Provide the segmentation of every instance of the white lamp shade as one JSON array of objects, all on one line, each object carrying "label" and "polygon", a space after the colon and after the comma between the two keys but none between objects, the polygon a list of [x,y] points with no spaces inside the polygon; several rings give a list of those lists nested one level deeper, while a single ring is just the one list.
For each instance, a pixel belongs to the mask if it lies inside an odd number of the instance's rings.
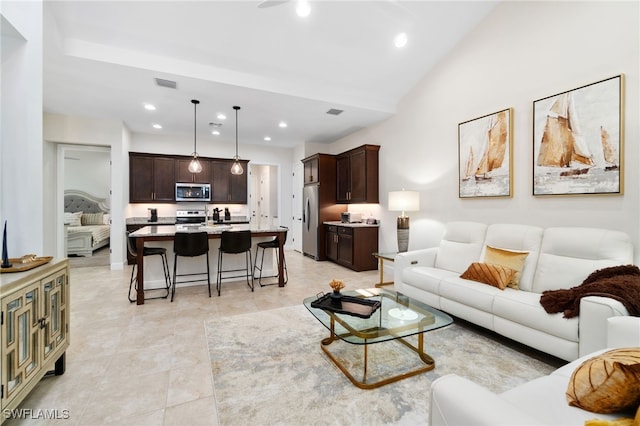
[{"label": "white lamp shade", "polygon": [[415,191],[406,191],[393,191],[389,192],[389,211],[417,211],[420,209],[419,192]]}]

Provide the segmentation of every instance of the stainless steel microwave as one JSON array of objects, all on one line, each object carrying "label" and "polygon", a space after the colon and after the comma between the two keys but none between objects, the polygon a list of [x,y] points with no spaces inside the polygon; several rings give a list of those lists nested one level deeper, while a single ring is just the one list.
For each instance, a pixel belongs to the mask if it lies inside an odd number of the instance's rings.
[{"label": "stainless steel microwave", "polygon": [[210,184],[184,183],[175,183],[176,187],[175,198],[177,202],[187,201],[202,202],[209,202],[211,199],[211,188]]}]

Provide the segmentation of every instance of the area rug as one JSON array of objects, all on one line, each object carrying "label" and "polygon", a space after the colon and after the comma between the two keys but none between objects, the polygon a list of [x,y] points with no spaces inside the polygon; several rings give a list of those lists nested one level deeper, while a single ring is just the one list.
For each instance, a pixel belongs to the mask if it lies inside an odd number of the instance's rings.
[{"label": "area rug", "polygon": [[[383,425],[409,425],[428,424],[429,386],[437,378],[450,373],[455,373],[468,378],[496,392],[501,392],[533,379],[550,373],[555,367],[502,344],[467,327],[455,324],[428,333],[425,337],[425,349],[437,362],[434,370],[372,390],[363,390],[355,387],[320,349],[320,340],[328,336],[328,330],[301,305],[208,320],[204,323],[209,351],[220,425]],[[369,376],[393,374],[397,369],[419,366],[420,362],[417,355],[396,342],[388,342],[369,346]],[[363,347],[338,341],[330,345],[331,351],[345,363],[356,378],[361,378]]]}]

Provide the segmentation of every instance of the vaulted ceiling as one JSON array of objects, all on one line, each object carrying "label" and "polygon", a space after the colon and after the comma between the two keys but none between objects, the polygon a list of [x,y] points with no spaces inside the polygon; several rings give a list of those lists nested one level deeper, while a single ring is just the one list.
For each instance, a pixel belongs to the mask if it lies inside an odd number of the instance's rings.
[{"label": "vaulted ceiling", "polygon": [[[392,116],[400,99],[496,6],[497,1],[310,1],[310,15],[302,19],[296,13],[296,1],[49,1],[45,2],[44,109],[48,112],[123,121],[132,132],[183,135],[186,143],[193,138],[194,110],[191,99],[201,100],[197,112],[198,139],[235,143],[235,105],[242,106],[238,114],[239,143],[289,147],[305,142],[327,143]],[[394,47],[394,36],[406,32],[408,41],[404,48]],[[157,85],[157,79],[175,83],[175,89]],[[144,109],[145,103],[154,104],[155,112]],[[332,109],[344,111],[337,115],[326,113]],[[282,121],[288,123],[285,129],[277,125]],[[211,130],[219,130],[220,136],[211,135]],[[226,114],[226,119],[217,118],[218,113]]]}]

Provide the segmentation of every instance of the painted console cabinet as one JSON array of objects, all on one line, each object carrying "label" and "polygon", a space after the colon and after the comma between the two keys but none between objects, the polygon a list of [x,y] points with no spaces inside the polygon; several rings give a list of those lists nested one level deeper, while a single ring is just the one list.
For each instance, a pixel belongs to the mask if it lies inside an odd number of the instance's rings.
[{"label": "painted console cabinet", "polygon": [[[48,372],[53,372],[57,375],[63,374],[65,369],[65,352],[69,345],[70,291],[69,280],[70,272],[68,259],[54,259],[49,263],[27,271],[0,275],[0,346],[1,367],[0,380],[0,413],[17,408],[20,403]],[[5,416],[0,416],[0,422],[6,420]]]}]

